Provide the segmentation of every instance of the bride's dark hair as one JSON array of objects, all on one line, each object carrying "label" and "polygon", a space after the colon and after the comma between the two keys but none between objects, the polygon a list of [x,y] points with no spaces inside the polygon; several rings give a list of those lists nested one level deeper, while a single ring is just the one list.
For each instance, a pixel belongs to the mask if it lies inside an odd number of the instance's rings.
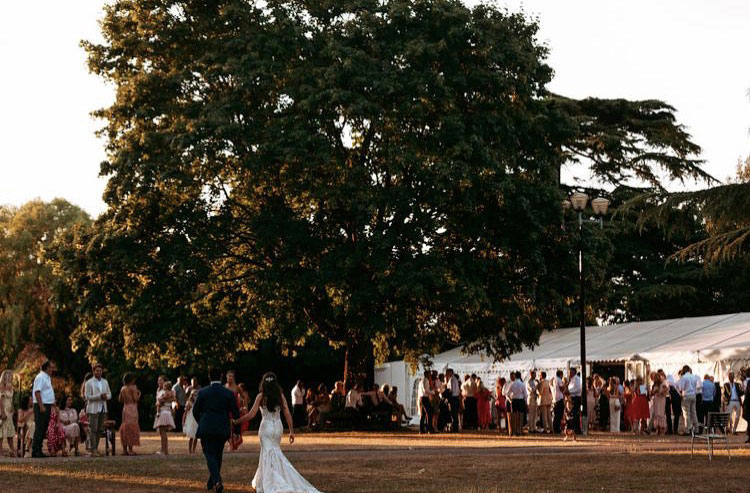
[{"label": "bride's dark hair", "polygon": [[276,375],[272,372],[268,372],[263,375],[259,386],[259,390],[263,396],[263,404],[269,411],[273,412],[281,405],[282,390],[278,383]]}]

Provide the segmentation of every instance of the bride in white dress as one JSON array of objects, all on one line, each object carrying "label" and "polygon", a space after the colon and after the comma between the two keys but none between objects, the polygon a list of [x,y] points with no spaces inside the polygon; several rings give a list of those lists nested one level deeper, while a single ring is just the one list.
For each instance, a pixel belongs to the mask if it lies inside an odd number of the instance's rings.
[{"label": "bride in white dress", "polygon": [[252,481],[252,485],[258,493],[321,493],[299,474],[284,455],[280,447],[283,430],[280,413],[282,410],[290,431],[289,436],[289,444],[294,443],[294,434],[291,414],[281,388],[278,384],[276,374],[268,372],[264,375],[260,385],[260,391],[250,412],[238,420],[233,420],[233,424],[240,424],[253,419],[260,409],[262,419],[258,434],[260,441],[260,454],[258,468]]}]

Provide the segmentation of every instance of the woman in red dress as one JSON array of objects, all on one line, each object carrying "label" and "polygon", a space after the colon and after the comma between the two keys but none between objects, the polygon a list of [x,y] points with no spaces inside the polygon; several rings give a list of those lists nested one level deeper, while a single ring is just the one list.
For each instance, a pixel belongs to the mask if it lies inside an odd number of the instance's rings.
[{"label": "woman in red dress", "polygon": [[55,456],[60,452],[62,452],[62,456],[67,456],[65,431],[60,421],[59,409],[55,403],[51,406],[49,423],[47,431],[47,447],[50,456]]},{"label": "woman in red dress", "polygon": [[624,405],[623,414],[625,421],[625,430],[632,429],[635,421],[635,407],[633,404],[634,399],[634,395],[632,389],[632,385],[634,382],[629,380],[625,380],[624,385]]},{"label": "woman in red dress", "polygon": [[649,395],[648,388],[642,377],[637,377],[637,378],[633,387],[633,400],[632,405],[633,409],[632,416],[633,420],[632,423],[634,433],[639,434],[648,433],[648,419],[650,418],[649,399]]}]

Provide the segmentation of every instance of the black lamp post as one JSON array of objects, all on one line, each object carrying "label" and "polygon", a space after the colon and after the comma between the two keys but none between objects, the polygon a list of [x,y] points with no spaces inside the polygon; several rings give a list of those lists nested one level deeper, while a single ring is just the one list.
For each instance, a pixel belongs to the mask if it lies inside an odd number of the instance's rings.
[{"label": "black lamp post", "polygon": [[586,380],[587,376],[586,347],[585,304],[585,292],[583,254],[583,227],[584,221],[597,222],[602,229],[603,225],[603,217],[606,213],[609,205],[609,200],[602,198],[596,198],[591,201],[591,207],[597,219],[584,219],[583,214],[590,198],[584,193],[576,192],[571,195],[570,199],[563,202],[563,208],[567,211],[571,206],[578,215],[578,267],[580,287],[579,298],[580,333],[581,369],[582,392],[581,399],[581,429],[583,434],[587,435],[587,393]]}]

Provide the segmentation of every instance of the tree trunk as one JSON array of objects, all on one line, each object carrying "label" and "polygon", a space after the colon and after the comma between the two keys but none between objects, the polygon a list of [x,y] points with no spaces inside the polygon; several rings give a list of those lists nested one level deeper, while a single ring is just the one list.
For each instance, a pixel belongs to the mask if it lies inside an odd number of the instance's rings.
[{"label": "tree trunk", "polygon": [[368,340],[367,342],[351,343],[346,348],[344,364],[344,384],[347,391],[358,383],[365,389],[370,389],[374,382],[374,359],[372,343]]}]

